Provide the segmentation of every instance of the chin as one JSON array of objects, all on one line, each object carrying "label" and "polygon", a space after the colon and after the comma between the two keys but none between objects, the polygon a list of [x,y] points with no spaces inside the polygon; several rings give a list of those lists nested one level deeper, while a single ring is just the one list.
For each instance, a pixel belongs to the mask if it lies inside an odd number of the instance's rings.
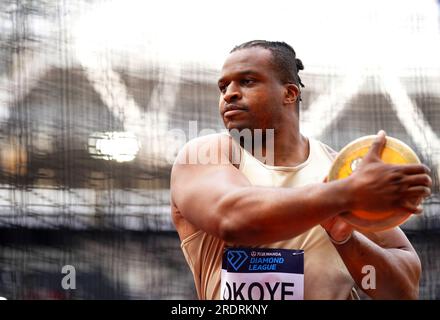
[{"label": "chin", "polygon": [[241,131],[244,130],[253,130],[250,127],[242,124],[235,124],[229,123],[226,125],[226,129],[228,129],[228,131],[235,130]]},{"label": "chin", "polygon": [[229,122],[225,124],[226,129],[230,131],[232,130],[236,130],[240,131],[246,129],[251,129],[251,128],[248,124],[232,121]]}]

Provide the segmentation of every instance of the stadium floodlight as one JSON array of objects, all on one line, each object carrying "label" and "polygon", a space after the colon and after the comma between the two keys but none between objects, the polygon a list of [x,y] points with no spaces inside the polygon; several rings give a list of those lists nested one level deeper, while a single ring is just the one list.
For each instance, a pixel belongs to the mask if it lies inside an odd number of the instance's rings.
[{"label": "stadium floodlight", "polygon": [[139,141],[135,134],[131,132],[95,132],[89,136],[88,143],[88,150],[91,156],[96,159],[113,160],[120,162],[126,162],[134,160],[141,146]]}]

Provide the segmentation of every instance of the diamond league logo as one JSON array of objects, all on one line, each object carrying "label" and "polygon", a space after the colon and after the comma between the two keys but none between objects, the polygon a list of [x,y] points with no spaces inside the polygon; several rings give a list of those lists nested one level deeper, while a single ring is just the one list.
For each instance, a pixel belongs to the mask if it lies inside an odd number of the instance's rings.
[{"label": "diamond league logo", "polygon": [[227,259],[230,264],[234,269],[236,271],[239,269],[248,258],[248,256],[245,251],[241,250],[229,250],[227,255]]}]

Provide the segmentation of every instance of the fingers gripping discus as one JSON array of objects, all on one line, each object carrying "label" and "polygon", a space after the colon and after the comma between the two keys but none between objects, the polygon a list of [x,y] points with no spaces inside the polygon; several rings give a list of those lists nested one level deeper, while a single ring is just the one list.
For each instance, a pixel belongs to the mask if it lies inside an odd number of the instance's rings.
[{"label": "fingers gripping discus", "polygon": [[[368,152],[372,144],[377,137],[376,135],[362,137],[353,141],[343,148],[338,155],[333,163],[328,176],[328,181],[332,181],[346,178],[354,172],[361,162],[363,158]],[[405,222],[411,215],[410,213],[399,211],[373,213],[365,211],[355,211],[347,213],[341,214],[341,218],[359,230],[375,232],[393,228]],[[385,146],[381,155],[382,161],[389,164],[417,164],[421,163],[415,152],[407,145],[398,139],[387,136]]]}]

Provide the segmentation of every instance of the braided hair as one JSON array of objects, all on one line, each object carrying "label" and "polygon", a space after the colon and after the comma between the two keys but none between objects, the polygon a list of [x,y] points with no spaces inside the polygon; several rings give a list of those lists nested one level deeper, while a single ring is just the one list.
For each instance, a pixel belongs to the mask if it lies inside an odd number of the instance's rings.
[{"label": "braided hair", "polygon": [[299,75],[299,71],[304,70],[304,66],[301,60],[297,58],[294,50],[291,46],[284,42],[260,40],[253,40],[239,45],[233,48],[230,53],[243,49],[255,47],[260,47],[271,51],[273,58],[272,63],[277,74],[278,74],[279,78],[282,83],[294,83],[300,87],[305,87]]}]

